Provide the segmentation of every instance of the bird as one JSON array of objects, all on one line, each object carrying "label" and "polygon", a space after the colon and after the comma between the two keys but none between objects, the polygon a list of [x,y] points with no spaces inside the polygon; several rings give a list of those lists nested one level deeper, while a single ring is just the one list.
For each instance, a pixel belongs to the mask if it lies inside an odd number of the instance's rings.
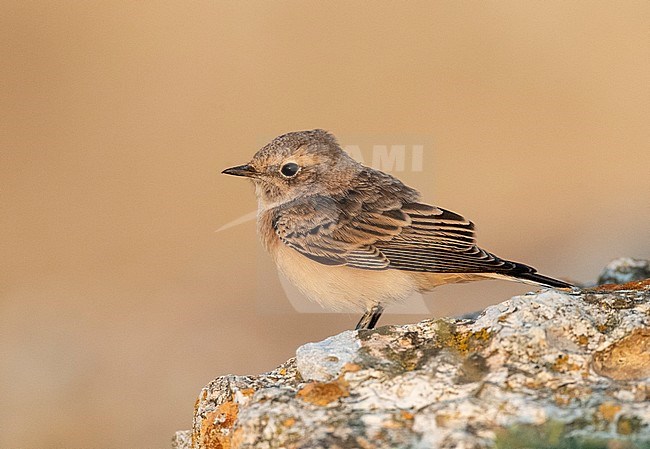
[{"label": "bird", "polygon": [[263,245],[274,261],[279,271],[306,296],[327,309],[363,312],[355,329],[374,329],[386,306],[405,299],[416,292],[427,292],[440,285],[498,278],[560,289],[576,288],[573,284],[540,274],[531,266],[501,258],[477,246],[474,224],[459,214],[422,201],[420,193],[391,175],[357,162],[342,149],[334,135],[322,129],[288,132],[277,137],[258,151],[248,163],[225,169],[221,173],[250,179],[254,185],[258,205],[257,218],[257,232]]}]

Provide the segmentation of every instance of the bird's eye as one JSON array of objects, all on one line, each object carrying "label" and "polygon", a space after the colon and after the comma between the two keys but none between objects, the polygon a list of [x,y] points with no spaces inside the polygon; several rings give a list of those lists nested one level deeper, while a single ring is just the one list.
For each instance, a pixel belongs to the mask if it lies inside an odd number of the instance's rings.
[{"label": "bird's eye", "polygon": [[300,168],[296,163],[289,163],[285,164],[281,167],[280,171],[282,175],[288,178],[292,177],[296,175]]}]

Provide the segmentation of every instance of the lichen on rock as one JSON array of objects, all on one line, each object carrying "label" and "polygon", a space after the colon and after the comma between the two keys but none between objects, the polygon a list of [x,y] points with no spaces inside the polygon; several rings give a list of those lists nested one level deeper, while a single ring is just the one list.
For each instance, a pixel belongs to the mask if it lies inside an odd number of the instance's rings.
[{"label": "lichen on rock", "polygon": [[347,331],[320,342],[307,344],[298,349],[295,357],[271,372],[257,376],[222,376],[203,388],[196,405],[192,433],[179,432],[174,441],[175,449],[316,448],[541,448],[590,447],[650,448],[650,280],[635,280],[627,284],[603,286],[572,293],[548,289],[513,298],[485,309],[476,319],[426,320],[416,324],[383,327],[368,331]]}]

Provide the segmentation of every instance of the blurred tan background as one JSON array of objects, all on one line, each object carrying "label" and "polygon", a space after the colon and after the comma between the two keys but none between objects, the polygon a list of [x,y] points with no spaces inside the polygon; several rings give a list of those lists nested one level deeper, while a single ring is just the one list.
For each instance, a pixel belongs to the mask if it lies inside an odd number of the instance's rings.
[{"label": "blurred tan background", "polygon": [[[353,327],[359,316],[293,313],[269,261],[260,250],[252,221],[214,233],[222,226],[256,209],[252,188],[242,180],[219,175],[220,169],[246,162],[262,143],[286,131],[323,127],[341,136],[342,143],[398,142],[403,136],[423,136],[430,141],[423,158],[423,171],[396,173],[407,183],[422,190],[428,200],[464,214],[477,222],[480,244],[500,255],[529,263],[548,275],[592,282],[609,259],[623,255],[650,258],[650,123],[650,2],[378,2],[58,1],[3,1],[0,18],[0,442],[1,448],[166,448],[174,430],[189,428],[195,398],[200,388],[218,374],[263,372],[292,356],[297,346]],[[433,315],[452,315],[474,310],[528,290],[525,286],[497,281],[441,288],[425,299]],[[387,315],[382,323],[417,321],[427,315]]]}]

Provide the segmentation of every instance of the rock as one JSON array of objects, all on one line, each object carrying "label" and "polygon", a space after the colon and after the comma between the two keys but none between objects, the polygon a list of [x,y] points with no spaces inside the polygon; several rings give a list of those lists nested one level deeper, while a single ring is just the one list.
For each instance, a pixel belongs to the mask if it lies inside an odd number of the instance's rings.
[{"label": "rock", "polygon": [[192,435],[192,431],[188,430],[184,431],[177,431],[172,438],[172,449],[180,449],[191,448]]},{"label": "rock", "polygon": [[361,346],[355,331],[347,331],[317,343],[308,343],[298,348],[296,355],[296,365],[303,378],[314,380],[325,381],[330,380],[339,375],[345,365],[352,362]]},{"label": "rock", "polygon": [[608,264],[600,275],[598,281],[598,285],[609,284],[621,284],[635,281],[639,281],[650,278],[650,261],[644,260],[639,260],[626,257],[614,260]]},{"label": "rock", "polygon": [[320,342],[307,344],[297,350],[296,358],[268,373],[257,376],[222,376],[203,388],[196,406],[191,438],[180,431],[174,441],[176,449],[293,448],[581,448],[650,448],[650,279],[619,285],[609,285],[568,293],[549,289],[513,298],[485,310],[475,319],[441,319],[400,326],[387,326],[369,331],[347,331]]}]

